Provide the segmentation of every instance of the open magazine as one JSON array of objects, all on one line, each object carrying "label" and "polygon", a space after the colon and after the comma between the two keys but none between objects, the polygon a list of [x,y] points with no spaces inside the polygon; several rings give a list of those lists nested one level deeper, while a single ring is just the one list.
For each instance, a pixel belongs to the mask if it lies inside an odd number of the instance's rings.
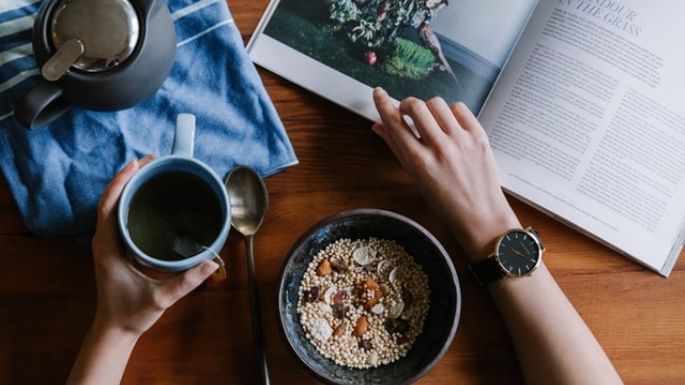
[{"label": "open magazine", "polygon": [[511,194],[617,250],[653,270],[668,277],[685,241],[685,51],[682,47],[681,16],[685,4],[677,0],[665,0],[658,3],[629,0],[273,0],[247,48],[252,59],[260,65],[373,121],[378,119],[371,97],[373,87],[383,86],[397,101],[411,95],[425,99],[440,95],[449,102],[463,101],[476,113],[487,131],[501,171],[503,187]]}]

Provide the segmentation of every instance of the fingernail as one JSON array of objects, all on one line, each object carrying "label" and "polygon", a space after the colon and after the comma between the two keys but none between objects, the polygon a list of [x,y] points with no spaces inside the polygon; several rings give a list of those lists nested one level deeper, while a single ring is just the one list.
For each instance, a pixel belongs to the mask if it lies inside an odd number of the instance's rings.
[{"label": "fingernail", "polygon": [[208,260],[204,262],[202,267],[202,271],[205,275],[209,275],[213,273],[218,269],[219,269],[220,265],[213,261],[209,260]]},{"label": "fingernail", "polygon": [[382,88],[380,87],[376,87],[374,90],[374,96],[379,97],[387,96],[387,92]]},{"label": "fingernail", "polygon": [[123,168],[122,172],[128,172],[132,170],[137,164],[137,160],[134,160],[130,162]]}]

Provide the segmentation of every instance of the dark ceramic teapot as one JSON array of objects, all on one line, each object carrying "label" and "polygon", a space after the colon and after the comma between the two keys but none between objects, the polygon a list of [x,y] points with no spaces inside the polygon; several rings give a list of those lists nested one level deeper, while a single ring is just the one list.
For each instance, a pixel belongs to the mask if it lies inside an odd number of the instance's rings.
[{"label": "dark ceramic teapot", "polygon": [[38,13],[33,30],[33,49],[43,77],[42,81],[25,95],[16,107],[15,116],[22,125],[31,128],[44,126],[57,118],[73,106],[102,111],[114,111],[129,108],[153,95],[167,77],[173,63],[176,49],[176,36],[172,18],[164,0],[45,0]]}]

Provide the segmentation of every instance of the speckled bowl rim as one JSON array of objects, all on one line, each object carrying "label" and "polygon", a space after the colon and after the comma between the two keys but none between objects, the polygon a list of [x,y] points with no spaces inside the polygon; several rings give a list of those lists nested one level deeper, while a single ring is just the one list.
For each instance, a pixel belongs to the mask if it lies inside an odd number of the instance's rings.
[{"label": "speckled bowl rim", "polygon": [[284,310],[281,306],[280,299],[284,289],[286,268],[298,249],[321,228],[329,225],[344,218],[359,216],[381,216],[402,222],[412,227],[429,240],[437,249],[448,267],[450,275],[455,284],[457,303],[455,307],[455,314],[448,337],[440,350],[430,363],[397,385],[407,385],[415,382],[431,370],[443,357],[449,349],[455,336],[459,323],[461,312],[462,299],[460,283],[456,271],[449,255],[434,235],[421,225],[406,216],[386,210],[365,208],[345,211],[332,215],[318,222],[310,227],[297,239],[284,258],[278,279],[278,288],[275,294],[276,305],[275,309],[279,332],[291,352],[297,357],[297,361],[315,378],[327,384],[336,385],[348,385],[344,382],[339,382],[323,376],[316,371],[300,356],[287,335],[285,320],[281,315]]}]

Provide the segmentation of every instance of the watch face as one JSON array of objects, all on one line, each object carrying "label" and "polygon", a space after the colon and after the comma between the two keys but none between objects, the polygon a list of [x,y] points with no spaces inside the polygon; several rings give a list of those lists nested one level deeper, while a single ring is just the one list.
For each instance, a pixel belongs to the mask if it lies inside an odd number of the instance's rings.
[{"label": "watch face", "polygon": [[528,274],[536,268],[541,258],[541,251],[539,242],[531,235],[527,232],[522,230],[513,230],[505,235],[500,241],[497,247],[497,254],[501,265],[510,275],[519,276]]}]

